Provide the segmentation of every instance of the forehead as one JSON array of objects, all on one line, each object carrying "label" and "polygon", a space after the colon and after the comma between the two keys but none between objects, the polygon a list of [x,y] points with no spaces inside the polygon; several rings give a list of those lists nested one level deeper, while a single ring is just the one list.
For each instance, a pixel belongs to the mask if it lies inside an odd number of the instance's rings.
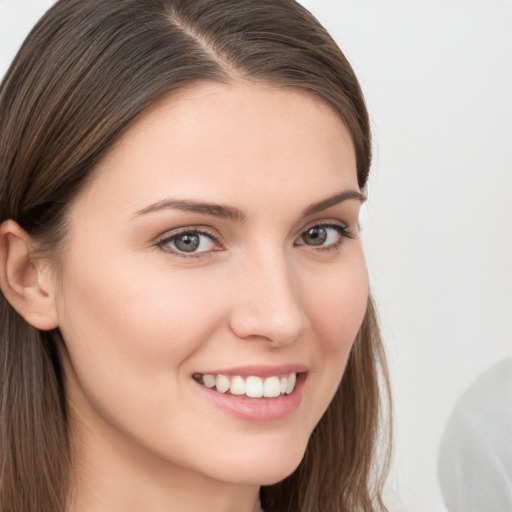
[{"label": "forehead", "polygon": [[86,188],[84,198],[94,189],[94,196],[98,201],[102,194],[130,199],[132,210],[142,209],[151,201],[171,195],[198,196],[205,199],[247,202],[258,191],[281,188],[299,196],[310,191],[314,194],[332,193],[332,188],[357,188],[355,154],[350,136],[337,113],[321,100],[310,94],[296,89],[272,87],[264,84],[243,83],[227,84],[203,84],[187,89],[158,103],[137,119],[98,165],[94,177]]}]

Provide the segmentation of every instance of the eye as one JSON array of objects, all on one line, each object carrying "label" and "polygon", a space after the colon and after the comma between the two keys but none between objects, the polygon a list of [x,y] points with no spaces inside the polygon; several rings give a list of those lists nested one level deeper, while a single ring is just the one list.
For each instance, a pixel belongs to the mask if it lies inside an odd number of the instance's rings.
[{"label": "eye", "polygon": [[190,255],[212,251],[220,249],[214,238],[207,233],[196,230],[186,230],[166,237],[157,243],[158,246],[168,251],[177,253],[184,256],[188,254]]},{"label": "eye", "polygon": [[343,239],[354,238],[354,235],[343,225],[329,223],[331,224],[321,224],[313,226],[304,231],[295,245],[307,245],[327,249],[339,247],[343,242]]}]

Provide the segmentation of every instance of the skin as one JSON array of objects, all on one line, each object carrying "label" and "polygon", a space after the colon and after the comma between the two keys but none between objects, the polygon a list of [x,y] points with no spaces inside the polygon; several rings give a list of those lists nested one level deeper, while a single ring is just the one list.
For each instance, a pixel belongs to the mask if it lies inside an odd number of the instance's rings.
[{"label": "skin", "polygon": [[[65,341],[62,354],[69,410],[75,471],[75,501],[69,510],[90,512],[183,511],[251,512],[255,507],[259,485],[275,483],[288,475],[300,464],[309,436],[337,390],[353,342],[364,315],[368,292],[367,274],[357,224],[361,200],[350,198],[304,217],[305,208],[344,191],[358,191],[354,150],[349,134],[336,113],[321,101],[301,91],[241,82],[227,85],[202,83],[156,105],[136,121],[102,161],[69,210],[69,232],[59,266],[60,274],[46,295],[54,302],[56,321]],[[248,365],[303,364],[308,370],[300,407],[279,421],[253,422],[237,418],[206,398],[192,377],[197,372]],[[150,207],[168,198],[221,204],[243,211],[244,221],[177,209]],[[159,244],[163,238],[187,229],[203,230],[218,239],[201,238],[201,252],[184,257],[171,242]],[[307,245],[302,234],[321,222],[343,226],[351,233],[351,239],[328,227],[326,247]]]}]

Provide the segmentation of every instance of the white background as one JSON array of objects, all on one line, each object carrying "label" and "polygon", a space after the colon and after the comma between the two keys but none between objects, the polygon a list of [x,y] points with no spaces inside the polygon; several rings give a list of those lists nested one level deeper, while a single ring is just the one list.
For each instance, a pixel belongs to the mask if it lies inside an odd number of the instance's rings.
[{"label": "white background", "polygon": [[[361,81],[371,114],[375,143],[375,157],[368,201],[362,221],[369,271],[380,314],[391,368],[395,406],[395,460],[389,486],[393,511],[440,512],[445,510],[437,481],[437,451],[445,424],[458,397],[480,373],[512,352],[512,1],[502,0],[302,0],[333,35],[353,65]],[[0,0],[0,77],[30,27],[52,2],[48,0]]]}]

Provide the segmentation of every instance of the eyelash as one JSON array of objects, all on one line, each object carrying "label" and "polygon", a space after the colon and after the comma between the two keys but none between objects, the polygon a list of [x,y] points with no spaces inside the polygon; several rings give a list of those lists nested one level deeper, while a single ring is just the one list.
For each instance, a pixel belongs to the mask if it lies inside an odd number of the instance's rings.
[{"label": "eyelash", "polygon": [[[183,229],[170,235],[166,235],[161,239],[156,242],[156,246],[168,253],[172,254],[179,257],[188,258],[202,258],[211,256],[211,253],[217,251],[204,251],[187,253],[170,247],[167,245],[171,243],[180,236],[185,235],[205,236],[211,240],[214,244],[220,244],[219,237],[203,228],[192,227]],[[337,241],[327,246],[320,245],[317,247],[304,243],[294,244],[297,245],[310,246],[313,250],[325,252],[334,251],[338,251],[347,239],[353,239],[357,236],[346,226],[341,224],[326,222],[321,222],[310,225],[300,233],[299,239],[310,230],[314,228],[334,229],[340,235]]]},{"label": "eyelash", "polygon": [[[337,241],[327,246],[319,246],[313,250],[319,251],[323,251],[327,252],[332,251],[338,251],[347,239],[354,239],[356,236],[354,232],[350,230],[347,226],[341,224],[329,222],[320,222],[309,226],[300,234],[300,238],[311,229],[316,228],[334,229],[340,235]],[[303,243],[302,243],[296,245],[300,245],[309,245],[307,244]],[[310,245],[308,247],[315,247]]]},{"label": "eyelash", "polygon": [[191,227],[193,228],[185,228],[169,235],[166,235],[156,243],[156,246],[168,253],[179,257],[188,258],[202,258],[211,256],[211,251],[192,252],[188,253],[170,247],[167,245],[182,235],[189,235],[204,236],[210,239],[214,244],[220,244],[219,237],[204,228]]}]

